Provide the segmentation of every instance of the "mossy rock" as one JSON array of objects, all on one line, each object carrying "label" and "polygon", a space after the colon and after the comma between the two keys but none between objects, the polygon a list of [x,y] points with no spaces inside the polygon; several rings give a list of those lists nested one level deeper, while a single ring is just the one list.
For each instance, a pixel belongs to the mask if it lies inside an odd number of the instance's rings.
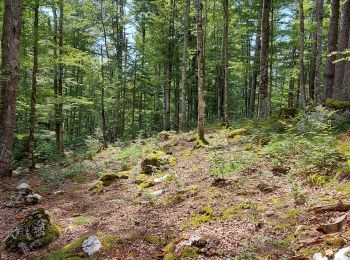
[{"label": "mossy rock", "polygon": [[[111,172],[103,173],[100,177],[99,179],[101,183],[102,181],[102,186],[106,187],[110,185],[116,181],[120,179],[128,179],[131,173],[128,171],[121,171],[123,172],[113,173],[109,173]],[[95,187],[98,188],[100,187]]]},{"label": "mossy rock", "polygon": [[348,101],[340,101],[332,99],[326,99],[325,103],[324,101],[324,106],[328,108],[339,110],[343,110],[350,109],[350,102]]},{"label": "mossy rock", "polygon": [[277,117],[280,119],[284,119],[293,118],[297,116],[298,112],[299,111],[295,108],[290,108],[285,107],[281,108],[279,112]]},{"label": "mossy rock", "polygon": [[145,174],[151,174],[158,170],[162,168],[167,168],[176,164],[176,159],[173,157],[164,153],[163,151],[154,151],[143,159],[141,163],[142,172]]},{"label": "mossy rock", "polygon": [[163,131],[159,133],[157,139],[159,146],[163,148],[163,149],[167,149],[171,147],[176,146],[179,144],[180,138],[176,135],[170,132],[164,131]]},{"label": "mossy rock", "polygon": [[249,133],[249,129],[247,128],[239,128],[241,129],[237,129],[229,131],[226,132],[226,136],[229,138],[235,138],[237,136],[247,135]]},{"label": "mossy rock", "polygon": [[41,208],[36,210],[27,216],[19,223],[17,225],[5,239],[5,248],[12,251],[16,251],[22,253],[27,253],[36,249],[41,248],[47,245],[57,239],[61,233],[61,229],[58,225],[52,222],[52,219],[48,212]]}]

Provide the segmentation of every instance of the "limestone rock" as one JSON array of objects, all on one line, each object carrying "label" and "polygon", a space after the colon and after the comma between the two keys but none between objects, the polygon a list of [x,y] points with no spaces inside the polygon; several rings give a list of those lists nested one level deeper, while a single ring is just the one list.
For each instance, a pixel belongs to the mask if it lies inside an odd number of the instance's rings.
[{"label": "limestone rock", "polygon": [[84,252],[88,254],[90,258],[92,258],[94,254],[98,252],[102,247],[102,245],[98,237],[94,235],[91,235],[93,236],[89,236],[86,240],[83,241],[82,248]]},{"label": "limestone rock", "polygon": [[51,218],[49,214],[43,209],[38,209],[33,212],[27,216],[19,223],[17,225],[5,239],[5,248],[12,251],[17,251],[24,254],[47,245],[58,238],[60,234],[60,230],[59,226],[53,223]]}]

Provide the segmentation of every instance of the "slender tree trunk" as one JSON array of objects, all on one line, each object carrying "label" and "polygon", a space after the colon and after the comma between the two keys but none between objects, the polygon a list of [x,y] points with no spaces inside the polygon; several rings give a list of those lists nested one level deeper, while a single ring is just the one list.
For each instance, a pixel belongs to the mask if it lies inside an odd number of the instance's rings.
[{"label": "slender tree trunk", "polygon": [[[4,30],[8,30],[5,28],[9,28],[9,37],[6,36],[7,32],[5,32],[5,37],[2,44],[8,52],[7,54],[3,54],[8,61],[4,75],[4,83],[1,97],[2,101],[0,124],[2,129],[0,133],[0,176],[11,176],[12,172],[12,159],[14,140],[14,133],[16,117],[16,103],[17,89],[19,81],[20,51],[21,22],[22,8],[22,0],[12,0],[10,6],[5,5],[6,8],[10,8],[10,19],[3,18],[6,22],[10,21],[9,27],[5,24]],[[8,14],[8,9],[3,12]],[[1,67],[4,68],[5,64]]]},{"label": "slender tree trunk", "polygon": [[229,126],[228,105],[228,100],[227,102],[228,96],[228,42],[229,22],[229,13],[228,0],[223,0],[224,18],[223,42],[223,59],[224,89],[223,98],[224,112],[223,123],[226,128]]},{"label": "slender tree trunk", "polygon": [[136,90],[137,70],[136,63],[136,59],[135,57],[134,66],[133,84],[132,93],[132,115],[131,122],[132,138],[133,140],[136,138],[135,123],[135,117],[136,99]]},{"label": "slender tree trunk", "polygon": [[[348,54],[347,57],[347,61],[346,63],[344,76],[343,83],[343,92],[344,100],[349,101],[350,101],[350,54]],[[350,49],[350,39],[349,37],[348,49]],[[350,38],[350,35],[349,36]]]},{"label": "slender tree trunk", "polygon": [[270,51],[269,70],[269,85],[268,98],[269,96],[268,105],[268,115],[271,116],[272,114],[272,108],[273,82],[273,59],[274,51],[273,53],[274,35],[274,4],[273,0],[271,0],[271,22],[270,20],[271,25],[270,45]]},{"label": "slender tree trunk", "polygon": [[191,0],[186,0],[186,8],[184,22],[184,41],[183,45],[182,62],[182,70],[181,91],[181,130],[186,130],[188,127],[187,123],[186,98],[186,92],[187,70],[186,72],[187,64],[187,53],[189,37],[189,22],[190,8],[190,4]]},{"label": "slender tree trunk", "polygon": [[306,108],[306,99],[305,78],[305,72],[304,59],[305,39],[304,15],[304,5],[303,0],[299,0],[299,9],[300,29],[300,34],[299,59],[300,73],[300,81],[299,88],[300,86],[301,104],[302,108]]},{"label": "slender tree trunk", "polygon": [[326,63],[325,80],[324,95],[324,99],[332,98],[333,92],[334,82],[335,64],[336,56],[331,54],[337,50],[338,35],[339,29],[340,5],[340,0],[333,0],[331,7],[331,13],[329,29],[328,38],[328,54]]},{"label": "slender tree trunk", "polygon": [[316,102],[319,103],[321,100],[321,80],[322,59],[323,37],[323,26],[324,8],[324,4],[323,0],[317,0],[316,7],[317,30],[316,39],[317,44],[316,53],[316,65],[315,72],[314,85],[315,89],[314,96]]},{"label": "slender tree trunk", "polygon": [[249,119],[254,117],[255,108],[256,92],[258,81],[259,68],[260,60],[261,40],[260,36],[261,24],[261,18],[260,16],[258,23],[258,28],[255,43],[255,57],[253,70],[252,81],[251,93],[250,94],[248,115]]},{"label": "slender tree trunk", "polygon": [[198,71],[198,137],[201,141],[206,142],[205,137],[205,98],[204,94],[205,82],[205,68],[204,45],[203,24],[203,20],[202,13],[203,7],[202,0],[196,0],[196,17],[197,39],[197,49]]},{"label": "slender tree trunk", "polygon": [[38,61],[38,49],[39,31],[38,33],[39,27],[39,0],[36,0],[35,4],[34,25],[34,33],[33,56],[33,61],[32,82],[31,105],[30,124],[29,141],[28,152],[30,164],[29,170],[34,170],[35,166],[35,158],[34,154],[35,142],[35,137],[36,115],[36,95],[37,83]]},{"label": "slender tree trunk", "polygon": [[[350,27],[350,0],[346,0],[343,4],[342,8],[342,12],[341,25],[338,41],[338,52],[344,52],[348,47]],[[337,60],[342,60],[338,62],[337,62],[335,66],[335,72],[333,96],[334,99],[343,99],[343,87],[345,70],[346,65],[346,61],[340,59],[345,58],[344,54],[340,53],[337,56]]]},{"label": "slender tree trunk", "polygon": [[269,46],[269,41],[270,27],[269,23],[270,5],[270,0],[263,0],[262,15],[261,41],[260,67],[260,84],[259,89],[260,87],[259,98],[259,118],[267,118],[267,101],[268,95],[267,91],[268,85],[268,68]]},{"label": "slender tree trunk", "polygon": [[100,51],[101,57],[101,110],[102,128],[102,132],[103,144],[102,148],[105,149],[109,148],[108,147],[107,140],[107,128],[105,111],[105,107],[104,102],[105,97],[104,75],[104,68],[103,63],[104,61],[103,48],[101,44],[101,53]]}]

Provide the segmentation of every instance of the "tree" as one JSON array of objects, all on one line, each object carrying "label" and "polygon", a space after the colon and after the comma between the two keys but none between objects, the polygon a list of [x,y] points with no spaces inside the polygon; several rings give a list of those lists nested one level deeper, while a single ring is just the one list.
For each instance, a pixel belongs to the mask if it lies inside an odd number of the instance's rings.
[{"label": "tree", "polygon": [[223,124],[226,128],[227,127],[229,126],[228,105],[227,98],[228,100],[228,45],[229,25],[229,13],[228,0],[223,0],[224,19],[223,34],[223,48],[222,46],[223,52],[223,59],[224,89],[223,101],[224,111]]},{"label": "tree", "polygon": [[[12,0],[10,4],[5,0],[5,7],[4,14],[9,14],[10,19],[4,18],[5,23],[4,28],[9,31],[3,33],[2,46],[7,46],[2,50],[8,51],[3,59],[6,63],[2,64],[2,68],[6,68],[3,72],[4,81],[3,82],[1,98],[0,121],[1,128],[0,135],[0,176],[10,176],[12,173],[12,157],[14,141],[14,131],[16,119],[16,106],[17,88],[19,80],[20,52],[21,23],[22,7],[22,0]],[[9,25],[5,24],[9,22]]]},{"label": "tree", "polygon": [[36,116],[36,112],[37,84],[38,62],[38,53],[39,31],[39,0],[36,0],[34,10],[34,33],[33,38],[34,36],[33,51],[33,60],[32,83],[31,103],[30,126],[29,137],[28,152],[30,164],[29,170],[34,170],[35,166],[35,158],[34,154],[35,144],[35,138]]},{"label": "tree", "polygon": [[269,43],[270,27],[269,23],[270,7],[270,0],[263,0],[262,11],[262,18],[261,37],[261,41],[260,64],[260,74],[259,97],[259,109],[258,114],[260,119],[267,118],[267,111],[268,105],[267,103],[268,95],[267,91],[268,87],[268,71]]},{"label": "tree", "polygon": [[189,37],[189,22],[190,8],[190,4],[191,0],[186,0],[186,8],[184,20],[184,36],[183,49],[182,66],[181,71],[182,69],[181,90],[181,129],[186,131],[187,127],[187,112],[186,107],[187,105],[186,98],[187,72],[187,53]]},{"label": "tree", "polygon": [[299,50],[299,68],[300,70],[299,75],[300,73],[299,79],[300,83],[299,84],[299,88],[302,108],[306,108],[306,97],[305,76],[305,69],[304,60],[305,40],[305,36],[304,15],[304,5],[303,0],[299,0],[299,12],[300,34],[299,45],[300,43]]},{"label": "tree", "polygon": [[198,71],[198,137],[202,142],[206,142],[205,139],[205,99],[204,95],[205,81],[205,67],[204,46],[203,23],[203,19],[202,15],[203,5],[201,0],[196,0],[196,17],[197,39],[197,49]]},{"label": "tree", "polygon": [[316,44],[317,45],[316,52],[316,63],[315,72],[314,85],[315,89],[314,96],[316,102],[319,103],[321,100],[321,79],[322,73],[321,68],[322,64],[322,60],[323,38],[323,23],[324,9],[324,5],[323,0],[317,0],[316,5],[316,15],[317,23]]},{"label": "tree", "polygon": [[334,82],[335,64],[336,56],[332,53],[336,52],[337,48],[338,33],[339,29],[338,27],[340,14],[340,0],[333,0],[331,7],[331,14],[329,27],[328,38],[328,49],[327,53],[328,53],[326,64],[325,79],[324,94],[324,98],[332,98],[333,92]]},{"label": "tree", "polygon": [[350,28],[350,0],[346,0],[343,4],[342,9],[341,27],[340,29],[338,43],[338,50],[339,54],[337,56],[338,61],[335,66],[334,84],[333,99],[344,99],[343,92],[343,84],[345,71],[346,61],[341,59],[345,57],[343,53],[348,47]]}]

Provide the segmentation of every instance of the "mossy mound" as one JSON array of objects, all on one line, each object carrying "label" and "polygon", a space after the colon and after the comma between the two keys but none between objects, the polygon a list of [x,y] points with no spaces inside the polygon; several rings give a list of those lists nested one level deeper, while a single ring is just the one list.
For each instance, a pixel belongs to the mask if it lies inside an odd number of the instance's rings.
[{"label": "mossy mound", "polygon": [[296,117],[298,113],[298,110],[295,108],[290,108],[285,107],[281,108],[278,114],[277,118],[281,119],[285,119],[292,118]]},{"label": "mossy mound", "polygon": [[339,110],[341,110],[350,109],[350,102],[348,101],[340,101],[332,99],[326,99],[325,103],[324,101],[324,106],[328,108]]},{"label": "mossy mound", "polygon": [[43,209],[38,209],[33,212],[24,218],[12,231],[5,239],[5,248],[12,251],[16,251],[22,253],[27,253],[36,249],[43,247],[47,245],[58,238],[61,232],[60,227],[52,222],[50,215]]},{"label": "mossy mound", "polygon": [[162,169],[171,167],[169,166],[174,166],[176,163],[176,159],[173,157],[164,153],[163,151],[154,151],[143,159],[141,163],[142,172],[145,174],[151,174],[158,170]]},{"label": "mossy mound", "polygon": [[128,179],[131,173],[128,171],[121,171],[123,172],[114,173],[106,172],[108,173],[103,173],[99,179],[101,181],[91,187],[91,189],[98,189],[109,186],[110,185],[116,181],[120,179]]},{"label": "mossy mound", "polygon": [[237,136],[247,135],[249,133],[249,129],[247,128],[241,128],[239,129],[229,130],[225,131],[226,136],[229,138],[235,138]]},{"label": "mossy mound", "polygon": [[157,139],[158,144],[161,148],[166,149],[175,146],[177,146],[180,140],[180,138],[174,134],[170,132],[164,131],[163,131],[159,133]]}]

